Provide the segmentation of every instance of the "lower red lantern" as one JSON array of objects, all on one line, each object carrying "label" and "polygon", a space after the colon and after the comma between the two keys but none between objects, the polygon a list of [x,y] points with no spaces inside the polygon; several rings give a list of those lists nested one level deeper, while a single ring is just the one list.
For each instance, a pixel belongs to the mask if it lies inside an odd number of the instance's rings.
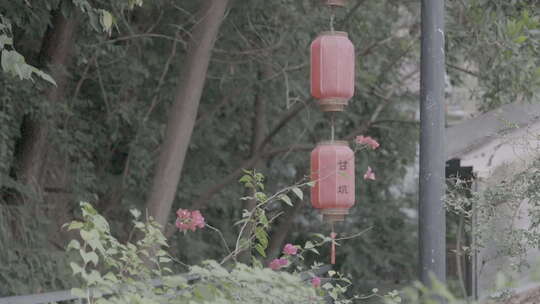
[{"label": "lower red lantern", "polygon": [[315,183],[311,190],[311,201],[314,208],[321,209],[324,221],[332,223],[338,221],[343,221],[349,210],[355,204],[355,162],[354,153],[349,147],[347,141],[326,141],[318,144],[311,154],[311,181]]}]

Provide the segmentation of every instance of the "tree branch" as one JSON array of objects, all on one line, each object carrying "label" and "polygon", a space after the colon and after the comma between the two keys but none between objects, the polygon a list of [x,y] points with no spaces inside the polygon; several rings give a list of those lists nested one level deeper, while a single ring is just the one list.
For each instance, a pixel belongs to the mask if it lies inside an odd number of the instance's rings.
[{"label": "tree branch", "polygon": [[359,8],[367,0],[358,0],[354,7],[352,8],[351,9],[344,18],[341,23],[342,26],[347,24],[349,20],[356,12]]},{"label": "tree branch", "polygon": [[243,87],[244,88],[237,88],[233,89],[233,92],[223,97],[221,101],[210,109],[210,110],[202,112],[197,119],[195,124],[198,125],[207,119],[211,117],[217,111],[229,103],[237,97],[241,95],[245,92],[247,88]]},{"label": "tree branch", "polygon": [[192,205],[200,209],[206,209],[211,198],[225,187],[240,177],[243,172],[243,169],[253,167],[264,154],[266,147],[271,141],[280,131],[290,121],[310,104],[309,100],[308,102],[300,103],[292,108],[269,133],[261,143],[258,150],[248,159],[243,162],[238,168],[223,178],[222,178],[220,183],[214,185],[205,193],[192,203]]},{"label": "tree branch", "polygon": [[447,68],[448,67],[456,70],[467,74],[473,76],[477,78],[482,78],[481,75],[477,72],[472,71],[458,66],[453,65],[449,63],[446,63]]}]

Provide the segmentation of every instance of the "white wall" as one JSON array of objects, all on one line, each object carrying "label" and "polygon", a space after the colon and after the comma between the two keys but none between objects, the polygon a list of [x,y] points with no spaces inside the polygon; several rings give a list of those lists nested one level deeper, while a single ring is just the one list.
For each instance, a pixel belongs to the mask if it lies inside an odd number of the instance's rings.
[{"label": "white wall", "polygon": [[[517,109],[514,105],[505,112],[490,113],[473,121],[466,122],[449,129],[448,144],[448,152],[449,158],[460,157],[462,166],[472,166],[479,179],[478,186],[481,191],[504,180],[509,180],[515,175],[529,167],[532,162],[540,156],[540,106],[538,111],[528,105]],[[502,237],[490,239],[485,248],[481,249],[477,258],[478,268],[478,290],[480,298],[486,297],[493,291],[497,272],[504,268],[505,270],[512,269],[517,260],[502,256],[498,256],[497,252],[501,245],[503,235],[494,233]],[[496,212],[501,216],[494,220],[494,229],[508,225],[506,221],[515,220],[515,228],[522,228],[526,229],[529,225],[528,211],[528,203],[525,199],[521,204],[517,213],[503,206],[497,207]],[[527,250],[527,258],[533,265],[540,257],[540,253],[537,249]],[[514,277],[521,278],[520,286],[529,286],[527,269],[521,273],[513,272]]]}]

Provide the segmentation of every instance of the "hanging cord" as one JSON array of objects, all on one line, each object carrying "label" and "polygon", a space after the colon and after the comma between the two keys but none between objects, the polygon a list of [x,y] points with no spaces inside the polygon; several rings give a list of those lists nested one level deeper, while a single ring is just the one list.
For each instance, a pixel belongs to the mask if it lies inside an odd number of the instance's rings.
[{"label": "hanging cord", "polygon": [[331,8],[330,25],[330,30],[332,33],[336,30],[334,30],[335,12],[335,8],[333,5]]},{"label": "hanging cord", "polygon": [[335,138],[335,119],[334,114],[332,111],[330,114],[330,121],[331,137],[331,141],[334,142]]},{"label": "hanging cord", "polygon": [[330,235],[331,239],[332,239],[331,246],[331,264],[333,265],[335,264],[336,254],[336,244],[335,240],[337,235],[334,231],[334,223],[333,221],[331,225],[332,227],[332,231]]}]

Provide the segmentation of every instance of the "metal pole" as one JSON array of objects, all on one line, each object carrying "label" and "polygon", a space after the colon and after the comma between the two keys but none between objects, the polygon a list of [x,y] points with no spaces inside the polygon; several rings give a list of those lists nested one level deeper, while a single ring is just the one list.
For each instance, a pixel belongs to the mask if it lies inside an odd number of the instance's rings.
[{"label": "metal pole", "polygon": [[420,281],[429,286],[431,282],[430,274],[442,282],[446,282],[446,244],[445,239],[446,225],[445,210],[443,204],[443,199],[445,188],[445,152],[444,147],[445,139],[444,90],[445,80],[444,21],[444,0],[422,0],[421,16],[422,20],[421,75],[421,94],[420,117],[421,122],[420,139],[419,221],[419,245]]}]

